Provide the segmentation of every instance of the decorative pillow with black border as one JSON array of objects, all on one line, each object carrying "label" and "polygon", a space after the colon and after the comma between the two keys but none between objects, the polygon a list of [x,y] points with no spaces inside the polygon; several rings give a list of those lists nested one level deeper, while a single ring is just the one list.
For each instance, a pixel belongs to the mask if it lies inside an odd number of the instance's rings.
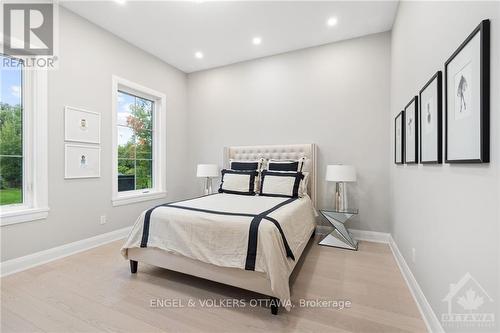
[{"label": "decorative pillow with black border", "polygon": [[267,170],[272,171],[289,171],[302,172],[304,165],[306,159],[304,157],[297,160],[280,160],[270,159],[268,162],[267,166]]},{"label": "decorative pillow with black border", "polygon": [[223,169],[221,172],[222,175],[220,187],[218,191],[220,193],[236,194],[245,195],[255,195],[255,180],[258,174],[257,171],[231,170]]},{"label": "decorative pillow with black border", "polygon": [[260,195],[264,196],[287,197],[299,197],[299,191],[301,182],[304,176],[301,172],[285,172],[264,170],[262,173],[261,186],[260,191]]}]

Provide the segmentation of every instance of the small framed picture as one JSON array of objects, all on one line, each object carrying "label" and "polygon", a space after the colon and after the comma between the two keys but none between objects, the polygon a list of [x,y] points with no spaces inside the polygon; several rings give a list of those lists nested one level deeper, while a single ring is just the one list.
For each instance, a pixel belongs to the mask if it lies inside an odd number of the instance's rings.
[{"label": "small framed picture", "polygon": [[404,148],[405,155],[404,159],[406,164],[413,164],[418,163],[418,97],[414,96],[410,102],[406,106],[404,110],[405,112],[405,123],[404,136],[405,150]]},{"label": "small framed picture", "polygon": [[404,164],[404,133],[405,125],[404,127],[405,117],[405,113],[406,112],[402,111],[396,116],[395,121],[395,152],[394,163],[397,164]]},{"label": "small framed picture", "polygon": [[100,118],[100,114],[98,113],[66,106],[65,109],[65,141],[81,142],[99,144],[100,142],[100,129],[101,123]]},{"label": "small framed picture", "polygon": [[489,163],[489,135],[490,65],[490,20],[483,20],[445,63],[445,128],[446,132],[445,139],[445,163]]},{"label": "small framed picture", "polygon": [[88,145],[70,144],[66,143],[65,146],[65,179],[80,178],[95,178],[100,177],[100,156],[101,148],[98,146]]},{"label": "small framed picture", "polygon": [[431,164],[442,163],[442,72],[438,70],[419,92],[419,115],[420,161],[423,164]]}]

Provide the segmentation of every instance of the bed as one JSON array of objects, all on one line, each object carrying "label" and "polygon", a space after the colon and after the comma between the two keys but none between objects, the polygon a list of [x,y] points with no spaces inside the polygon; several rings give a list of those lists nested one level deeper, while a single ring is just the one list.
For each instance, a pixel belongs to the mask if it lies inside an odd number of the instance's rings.
[{"label": "bed", "polygon": [[170,203],[151,208],[141,214],[121,250],[122,255],[130,261],[131,272],[136,274],[139,261],[145,263],[241,288],[269,296],[277,302],[271,302],[271,313],[277,314],[278,305],[284,306],[287,310],[291,309],[289,278],[315,229],[316,177],[316,148],[314,144],[300,145],[250,146],[229,147],[224,149],[223,165],[227,167],[229,159],[252,160],[257,158],[276,159],[287,159],[308,158],[304,168],[309,174],[307,193],[304,197],[296,198],[249,196],[221,193]]}]

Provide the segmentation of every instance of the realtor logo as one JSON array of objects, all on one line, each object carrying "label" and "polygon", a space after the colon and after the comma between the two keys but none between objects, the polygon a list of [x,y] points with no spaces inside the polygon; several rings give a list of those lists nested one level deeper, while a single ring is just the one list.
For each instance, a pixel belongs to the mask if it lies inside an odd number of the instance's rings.
[{"label": "realtor logo", "polygon": [[492,309],[493,301],[484,288],[480,285],[478,281],[472,277],[470,273],[466,273],[457,283],[450,284],[449,292],[442,301],[448,303],[448,312],[441,315],[441,320],[443,326],[452,327],[493,327],[495,322],[495,316],[493,311],[487,311],[488,308]]},{"label": "realtor logo", "polygon": [[3,5],[4,53],[14,56],[49,56],[54,55],[54,5],[51,3],[9,3]]}]

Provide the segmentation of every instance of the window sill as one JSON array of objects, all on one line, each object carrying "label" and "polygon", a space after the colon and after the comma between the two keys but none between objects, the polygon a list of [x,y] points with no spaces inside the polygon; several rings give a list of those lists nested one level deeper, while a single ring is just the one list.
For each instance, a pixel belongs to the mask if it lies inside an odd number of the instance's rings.
[{"label": "window sill", "polygon": [[0,226],[4,226],[14,224],[33,221],[47,218],[49,210],[48,206],[41,208],[28,208],[16,210],[6,211],[2,211],[0,214],[1,219]]},{"label": "window sill", "polygon": [[165,198],[167,194],[167,192],[152,192],[148,193],[141,193],[125,195],[120,196],[112,199],[112,205],[115,206],[119,206],[131,204],[141,202],[158,199]]}]

